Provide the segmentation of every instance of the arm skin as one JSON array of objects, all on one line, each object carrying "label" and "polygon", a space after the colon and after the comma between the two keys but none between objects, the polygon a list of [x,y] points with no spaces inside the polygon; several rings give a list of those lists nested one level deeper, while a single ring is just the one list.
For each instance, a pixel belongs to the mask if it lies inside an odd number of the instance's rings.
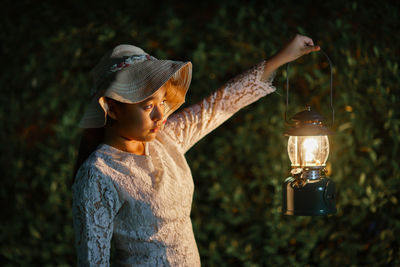
[{"label": "arm skin", "polygon": [[302,56],[321,49],[318,45],[314,45],[313,40],[309,37],[297,34],[292,40],[283,47],[283,49],[266,61],[266,65],[263,74],[261,78],[262,80],[266,80],[270,77],[271,73],[278,69],[281,66],[289,62],[293,61]]}]

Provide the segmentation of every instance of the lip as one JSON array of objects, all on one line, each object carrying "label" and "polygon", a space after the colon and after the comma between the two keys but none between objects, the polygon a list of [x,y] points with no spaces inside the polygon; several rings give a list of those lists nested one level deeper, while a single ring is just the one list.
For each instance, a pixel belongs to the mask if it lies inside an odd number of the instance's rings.
[{"label": "lip", "polygon": [[155,133],[159,131],[161,129],[159,127],[155,127],[155,128],[150,129],[150,132]]}]

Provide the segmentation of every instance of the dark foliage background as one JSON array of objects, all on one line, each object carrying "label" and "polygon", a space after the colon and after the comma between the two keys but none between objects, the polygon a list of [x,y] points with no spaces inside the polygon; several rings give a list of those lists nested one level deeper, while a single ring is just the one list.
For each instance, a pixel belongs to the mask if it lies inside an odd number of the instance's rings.
[{"label": "dark foliage background", "polygon": [[[331,176],[338,186],[337,215],[324,217],[288,217],[281,215],[281,183],[288,174],[289,166],[284,132],[285,68],[278,70],[275,82],[277,92],[244,109],[193,148],[187,156],[196,184],[192,217],[203,266],[400,266],[400,212],[399,206],[400,180],[399,161],[400,157],[399,26],[399,9],[395,1],[293,1],[230,1],[164,2],[146,1],[42,1],[4,1],[1,10],[1,40],[2,52],[0,113],[1,160],[2,184],[0,188],[1,206],[0,262],[5,266],[75,266],[75,254],[71,212],[71,193],[72,173],[81,132],[76,126],[89,95],[90,82],[87,74],[107,50],[120,43],[136,44],[157,57],[193,61],[194,75],[187,103],[194,103],[220,86],[230,78],[276,52],[291,36],[298,32],[312,37],[330,56],[334,64],[334,103],[336,115],[329,159]],[[314,108],[329,118],[329,67],[323,55],[314,54],[292,64],[289,115],[299,111],[310,102]]]}]

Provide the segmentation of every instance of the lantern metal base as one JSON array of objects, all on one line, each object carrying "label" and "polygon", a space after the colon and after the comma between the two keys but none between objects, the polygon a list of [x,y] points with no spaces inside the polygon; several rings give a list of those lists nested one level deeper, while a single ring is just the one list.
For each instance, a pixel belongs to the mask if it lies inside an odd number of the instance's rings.
[{"label": "lantern metal base", "polygon": [[310,180],[312,179],[301,179],[292,177],[288,177],[282,185],[282,190],[283,202],[282,211],[284,215],[307,216],[315,216],[332,214],[336,214],[336,202],[335,185],[328,177],[322,177],[318,179]]}]

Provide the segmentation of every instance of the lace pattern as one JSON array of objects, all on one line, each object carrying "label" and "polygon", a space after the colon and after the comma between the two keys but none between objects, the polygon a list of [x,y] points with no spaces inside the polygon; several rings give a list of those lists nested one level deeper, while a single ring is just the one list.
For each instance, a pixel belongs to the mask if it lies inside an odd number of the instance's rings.
[{"label": "lace pattern", "polygon": [[236,112],[242,108],[256,101],[260,98],[277,90],[272,84],[275,73],[274,71],[265,82],[261,80],[266,61],[262,61],[254,67],[230,80],[226,84],[199,103],[192,106],[172,115],[167,122],[166,128],[164,132],[177,142],[184,153],[190,149],[195,143],[228,119]]},{"label": "lace pattern", "polygon": [[109,266],[111,238],[116,252],[114,266],[200,266],[200,259],[193,232],[190,216],[194,186],[191,173],[183,154],[203,137],[221,124],[241,108],[276,90],[271,84],[273,76],[266,82],[260,81],[265,62],[261,62],[253,68],[233,79],[201,102],[171,116],[155,140],[146,144],[146,154],[142,156],[118,150],[105,144],[100,145],[90,156],[78,171],[73,188],[73,214],[78,260],[78,266]]}]

